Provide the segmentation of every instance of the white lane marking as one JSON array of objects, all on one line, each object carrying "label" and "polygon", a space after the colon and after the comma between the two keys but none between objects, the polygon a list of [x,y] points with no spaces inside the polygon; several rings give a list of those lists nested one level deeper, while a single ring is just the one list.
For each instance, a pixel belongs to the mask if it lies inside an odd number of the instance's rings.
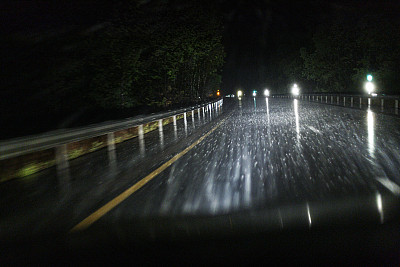
[{"label": "white lane marking", "polygon": [[309,204],[307,202],[307,211],[309,223],[309,227],[311,228],[312,222],[310,210]]},{"label": "white lane marking", "polygon": [[400,195],[400,186],[395,183],[387,178],[383,177],[377,177],[379,178],[374,178],[379,182],[395,195]]},{"label": "white lane marking", "polygon": [[317,129],[311,126],[307,126],[309,129],[318,134],[321,134],[321,132]]},{"label": "white lane marking", "polygon": [[384,215],[382,205],[382,198],[380,193],[377,193],[376,197],[377,207],[380,217],[380,221],[382,225],[384,221]]}]

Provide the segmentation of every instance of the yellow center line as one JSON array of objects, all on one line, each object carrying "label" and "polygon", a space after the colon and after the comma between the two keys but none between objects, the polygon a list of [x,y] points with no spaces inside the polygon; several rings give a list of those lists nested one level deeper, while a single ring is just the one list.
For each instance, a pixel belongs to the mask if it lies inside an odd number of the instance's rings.
[{"label": "yellow center line", "polygon": [[82,221],[73,227],[70,231],[70,233],[80,231],[87,229],[91,225],[98,220],[107,213],[126,199],[131,195],[142,187],[151,180],[170,166],[176,161],[192,149],[198,144],[203,141],[206,137],[216,130],[225,120],[225,118],[207,133],[193,143],[188,147],[179,153],[155,170],[138,182],[110,201],[106,204],[94,212]]}]

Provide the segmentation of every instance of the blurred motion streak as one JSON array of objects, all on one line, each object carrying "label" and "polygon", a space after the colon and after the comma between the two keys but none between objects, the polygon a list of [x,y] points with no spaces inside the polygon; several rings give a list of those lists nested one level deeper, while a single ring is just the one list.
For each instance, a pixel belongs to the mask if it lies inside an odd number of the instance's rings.
[{"label": "blurred motion streak", "polygon": [[375,158],[375,126],[374,113],[369,109],[368,109],[367,113],[367,117],[368,135],[368,149],[369,153],[372,158]]},{"label": "blurred motion streak", "polygon": [[300,139],[300,130],[299,121],[298,104],[298,100],[296,99],[294,99],[294,107],[295,119],[296,127],[297,139],[299,145]]}]

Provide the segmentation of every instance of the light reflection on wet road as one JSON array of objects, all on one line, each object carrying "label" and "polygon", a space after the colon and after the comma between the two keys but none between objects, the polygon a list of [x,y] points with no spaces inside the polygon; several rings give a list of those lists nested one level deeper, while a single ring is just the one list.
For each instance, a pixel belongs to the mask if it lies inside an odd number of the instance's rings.
[{"label": "light reflection on wet road", "polygon": [[[48,170],[36,176],[0,185],[1,199],[1,218],[0,223],[3,235],[8,231],[12,232],[44,230],[50,224],[58,224],[64,232],[159,166],[168,159],[195,141],[195,132],[200,136],[208,131],[204,127],[210,124],[214,125],[222,119],[226,119],[219,128],[163,172],[103,217],[100,221],[118,224],[119,220],[130,220],[137,216],[212,215],[263,207],[271,207],[369,194],[373,195],[382,190],[382,184],[388,188],[400,183],[400,118],[372,112],[289,99],[263,98],[245,98],[230,105],[224,105],[222,110],[205,113],[205,117],[191,117],[163,126],[163,132],[155,131],[145,135],[143,144],[137,138],[116,146],[115,162],[110,163],[106,151],[96,152],[71,162],[70,180],[65,183],[57,182],[55,170]],[[308,216],[311,225],[310,209],[307,203]]]}]

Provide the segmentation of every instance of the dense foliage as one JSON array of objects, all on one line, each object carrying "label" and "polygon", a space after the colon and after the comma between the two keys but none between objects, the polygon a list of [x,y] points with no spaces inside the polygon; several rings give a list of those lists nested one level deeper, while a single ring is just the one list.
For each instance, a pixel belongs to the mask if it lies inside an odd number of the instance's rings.
[{"label": "dense foliage", "polygon": [[400,81],[400,77],[398,74],[398,67],[400,63],[400,43],[399,24],[381,15],[375,15],[373,16],[366,16],[359,19],[352,17],[339,18],[329,25],[323,25],[313,36],[313,45],[310,49],[303,48],[301,51],[301,57],[304,61],[304,70],[302,74],[306,78],[317,82],[319,91],[347,92],[356,91],[355,88],[362,88],[362,82],[365,81],[366,74],[372,73],[381,92],[388,93],[398,93],[398,85]]},{"label": "dense foliage", "polygon": [[0,82],[0,105],[2,109],[0,123],[3,127],[0,138],[4,138],[41,132],[61,127],[72,127],[107,120],[127,117],[142,113],[164,109],[169,109],[204,101],[220,88],[222,67],[225,55],[222,39],[223,24],[212,3],[206,5],[196,1],[132,1],[104,1],[30,2],[17,3],[11,2],[1,11],[5,19],[0,36],[0,63],[3,67]]},{"label": "dense foliage", "polygon": [[225,54],[222,42],[223,24],[212,3],[204,5],[195,1],[145,1],[134,0],[102,2],[98,1],[57,3],[45,2],[41,3],[25,2],[21,4],[12,3],[4,11],[8,26],[1,29],[0,58],[2,66],[0,100],[2,108],[1,124],[7,126],[2,133],[5,137],[42,131],[58,127],[70,127],[110,119],[132,116],[138,113],[176,107],[204,101],[219,89],[221,81],[221,71]]},{"label": "dense foliage", "polygon": [[[224,49],[222,43],[222,22],[212,5],[203,5],[195,2],[179,1],[175,3],[163,1],[115,1],[107,4],[92,2],[88,4],[71,2],[58,5],[57,3],[24,3],[25,11],[18,11],[19,6],[15,4],[16,15],[9,18],[9,25],[15,28],[8,30],[4,28],[1,37],[1,64],[4,68],[2,72],[0,105],[9,112],[3,112],[1,119],[4,125],[16,125],[15,120],[30,122],[37,121],[49,126],[67,126],[77,118],[91,110],[103,111],[112,110],[115,114],[119,110],[125,110],[126,116],[132,116],[137,108],[139,113],[148,110],[154,110],[203,101],[219,88],[221,80],[220,72],[224,61]],[[96,8],[106,14],[87,18]],[[11,8],[4,11],[10,16]],[[21,23],[20,28],[15,22]]]},{"label": "dense foliage", "polygon": [[88,77],[88,98],[96,104],[102,107],[121,107],[126,108],[143,105],[151,105],[166,106],[173,103],[179,103],[203,99],[218,88],[220,80],[219,72],[223,64],[224,50],[221,41],[221,33],[222,27],[217,17],[212,15],[211,11],[201,6],[196,7],[192,4],[171,8],[164,4],[159,4],[158,8],[132,5],[121,5],[114,19],[108,27],[88,41],[88,54],[86,64],[91,73]]}]

